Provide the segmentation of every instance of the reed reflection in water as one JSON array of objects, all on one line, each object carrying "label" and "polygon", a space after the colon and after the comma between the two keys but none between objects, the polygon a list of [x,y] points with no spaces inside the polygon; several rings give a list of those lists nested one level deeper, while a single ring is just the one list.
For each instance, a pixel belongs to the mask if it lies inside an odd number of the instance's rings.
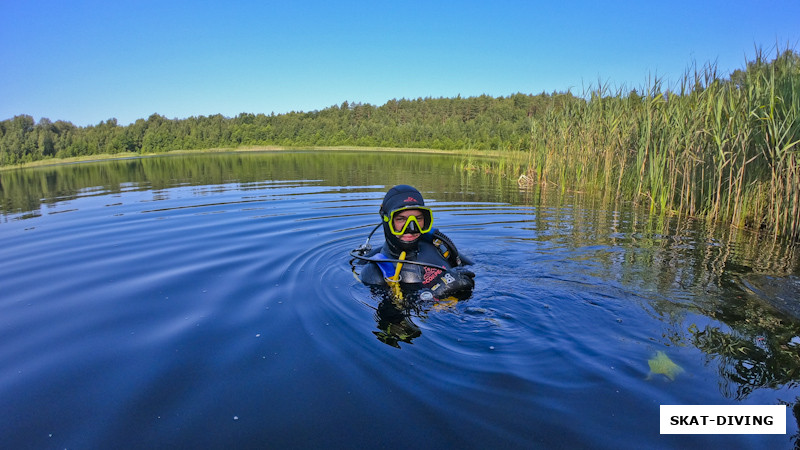
[{"label": "reed reflection in water", "polygon": [[[658,404],[786,404],[797,409],[799,372],[798,257],[796,247],[696,221],[652,216],[633,207],[557,190],[519,190],[513,180],[460,171],[457,157],[300,152],[290,153],[175,156],[2,172],[0,343],[0,407],[9,414],[0,426],[0,446],[5,448],[178,446],[183,447],[302,446],[448,446],[565,447],[720,446],[790,448],[797,438],[796,413],[790,413],[788,436],[659,436]],[[377,208],[387,187],[412,181],[430,200],[439,227],[476,261],[477,286],[471,298],[451,305],[418,304],[408,310],[389,308],[353,277],[347,252],[361,244],[378,219]],[[652,371],[647,363],[660,351],[684,370],[672,378]]]}]

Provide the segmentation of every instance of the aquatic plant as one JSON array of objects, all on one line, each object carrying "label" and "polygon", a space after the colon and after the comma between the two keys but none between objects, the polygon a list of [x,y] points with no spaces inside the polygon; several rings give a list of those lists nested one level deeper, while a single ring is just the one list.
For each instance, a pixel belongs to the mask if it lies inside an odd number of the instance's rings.
[{"label": "aquatic plant", "polygon": [[652,213],[700,216],[734,226],[768,230],[775,236],[800,237],[800,59],[800,55],[790,50],[777,53],[774,61],[766,62],[760,50],[745,71],[735,71],[729,79],[720,78],[714,65],[688,70],[677,89],[665,88],[661,79],[651,79],[641,95],[636,90],[611,92],[604,84],[583,96],[587,100],[568,102],[531,118],[530,163],[524,173],[532,181],[528,185],[554,182],[568,189],[601,192],[608,198],[621,198],[648,205]]}]

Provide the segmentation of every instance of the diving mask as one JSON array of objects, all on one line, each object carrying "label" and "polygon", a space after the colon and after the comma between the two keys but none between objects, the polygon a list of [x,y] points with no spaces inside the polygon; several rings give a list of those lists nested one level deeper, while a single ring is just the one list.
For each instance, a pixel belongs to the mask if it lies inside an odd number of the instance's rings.
[{"label": "diving mask", "polygon": [[[432,212],[429,208],[415,205],[394,210],[388,215],[383,215],[383,220],[389,224],[389,229],[393,235],[400,236],[407,233],[411,234],[416,233],[424,234],[431,230],[433,221]],[[412,213],[406,217],[404,217],[398,214],[409,210]]]}]

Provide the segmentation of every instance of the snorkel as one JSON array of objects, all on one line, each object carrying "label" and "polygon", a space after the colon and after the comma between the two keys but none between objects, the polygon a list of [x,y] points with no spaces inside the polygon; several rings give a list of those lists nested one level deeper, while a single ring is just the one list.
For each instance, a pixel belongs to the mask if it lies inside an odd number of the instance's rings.
[{"label": "snorkel", "polygon": [[[402,269],[403,263],[401,262],[397,262],[395,272],[393,276],[386,278],[387,283],[391,286],[397,300],[401,300],[402,302],[403,296],[402,291],[400,287],[400,273]],[[400,261],[405,260],[406,253],[403,251],[399,257]]]}]

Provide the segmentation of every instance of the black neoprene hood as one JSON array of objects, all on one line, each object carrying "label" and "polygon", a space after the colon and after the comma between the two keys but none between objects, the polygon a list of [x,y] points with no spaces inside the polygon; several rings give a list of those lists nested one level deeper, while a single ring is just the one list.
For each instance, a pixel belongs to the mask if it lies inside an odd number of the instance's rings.
[{"label": "black neoprene hood", "polygon": [[388,216],[395,210],[402,208],[414,206],[424,206],[424,200],[420,192],[414,187],[407,185],[398,185],[393,187],[386,193],[379,212],[381,216],[384,234],[388,252],[395,257],[403,251],[409,252],[417,250],[418,246],[419,238],[409,242],[403,241],[399,237],[392,234],[390,230],[391,224]]},{"label": "black neoprene hood", "polygon": [[424,200],[420,192],[414,187],[407,185],[398,185],[391,188],[386,194],[381,205],[380,211],[379,211],[382,217],[389,214],[393,211],[401,208],[413,206],[425,206]]}]

